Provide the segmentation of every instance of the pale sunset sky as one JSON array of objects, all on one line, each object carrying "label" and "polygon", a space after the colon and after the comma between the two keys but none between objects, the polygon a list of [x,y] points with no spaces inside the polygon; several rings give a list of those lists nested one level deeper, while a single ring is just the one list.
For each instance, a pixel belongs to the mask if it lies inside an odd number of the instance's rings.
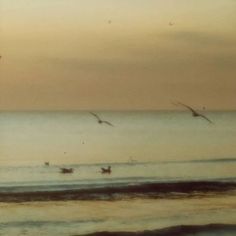
[{"label": "pale sunset sky", "polygon": [[0,61],[0,110],[74,110],[92,109],[96,110],[173,109],[172,101],[181,101],[196,107],[204,106],[208,109],[236,109],[236,0],[77,0],[0,0],[0,53],[2,57]]}]

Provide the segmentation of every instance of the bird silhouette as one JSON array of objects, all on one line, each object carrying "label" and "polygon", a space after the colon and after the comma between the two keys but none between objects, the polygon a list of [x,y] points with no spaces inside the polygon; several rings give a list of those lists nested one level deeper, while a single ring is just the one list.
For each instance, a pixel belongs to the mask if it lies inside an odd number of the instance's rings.
[{"label": "bird silhouette", "polygon": [[104,174],[111,174],[111,166],[106,167],[108,168],[103,168],[102,166],[101,170],[101,173]]},{"label": "bird silhouette", "polygon": [[173,26],[175,24],[173,22],[169,22],[169,26]]},{"label": "bird silhouette", "polygon": [[92,112],[89,113],[91,114],[95,117],[96,117],[97,120],[99,124],[103,124],[103,123],[108,125],[111,126],[115,126],[109,122],[105,120],[103,120],[96,114]]},{"label": "bird silhouette", "polygon": [[186,108],[192,112],[192,116],[195,117],[200,117],[204,119],[210,123],[214,124],[213,123],[209,118],[193,109],[193,108],[187,105],[180,102],[176,102],[178,103],[172,103],[175,105],[180,105]]}]

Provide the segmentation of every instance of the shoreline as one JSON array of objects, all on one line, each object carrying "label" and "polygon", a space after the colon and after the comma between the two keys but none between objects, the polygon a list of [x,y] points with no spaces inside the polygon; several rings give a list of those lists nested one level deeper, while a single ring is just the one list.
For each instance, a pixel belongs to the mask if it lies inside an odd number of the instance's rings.
[{"label": "shoreline", "polygon": [[[201,233],[205,235],[207,233],[216,233],[216,231],[218,236],[219,234],[217,233],[223,233],[222,236],[225,232],[229,233],[236,234],[236,224],[209,224],[205,225],[182,225],[167,227],[162,229],[152,230],[147,230],[136,232],[127,232],[123,231],[117,232],[109,232],[105,231],[101,232],[97,232],[89,234],[84,234],[81,236],[134,236],[184,236],[197,235],[195,234],[201,235]],[[71,235],[74,236],[80,236],[78,235]]]},{"label": "shoreline", "polygon": [[41,201],[55,201],[80,200],[120,200],[126,198],[130,199],[135,198],[149,198],[153,199],[164,198],[168,199],[179,198],[184,198],[199,197],[208,196],[212,194],[233,194],[236,189],[236,182],[205,181],[188,181],[184,182],[153,183],[136,184],[121,186],[112,186],[78,189],[63,190],[43,191],[24,191],[8,192],[6,191],[0,192],[0,202],[18,202]]},{"label": "shoreline", "polygon": [[[1,221],[0,233],[11,236],[18,235],[17,232],[25,232],[25,235],[63,236],[82,235],[103,232],[116,232],[120,234],[122,232],[141,233],[145,231],[145,235],[147,235],[146,230],[154,231],[160,233],[160,230],[168,227],[185,225],[189,226],[194,225],[219,224],[236,224],[236,218],[235,203],[236,195],[213,195],[215,196],[204,197],[173,199],[123,199],[119,201],[60,201],[13,203],[0,203],[1,214],[5,216]],[[210,235],[225,236],[221,234],[212,234]],[[180,236],[172,233],[171,236]],[[235,230],[232,236],[236,235]],[[201,234],[193,236],[203,236]],[[131,236],[136,234],[130,234]],[[208,236],[208,234],[203,235]]]}]

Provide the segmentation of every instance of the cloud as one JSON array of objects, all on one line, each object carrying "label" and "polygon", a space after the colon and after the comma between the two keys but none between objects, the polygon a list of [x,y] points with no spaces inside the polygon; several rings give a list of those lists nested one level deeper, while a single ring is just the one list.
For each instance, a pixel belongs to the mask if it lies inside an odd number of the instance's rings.
[{"label": "cloud", "polygon": [[185,43],[194,45],[199,46],[216,47],[232,48],[236,49],[235,40],[236,42],[236,37],[231,35],[224,35],[222,32],[221,34],[210,32],[199,31],[195,31],[179,30],[181,31],[174,30],[176,31],[160,33],[159,32],[158,36],[170,41],[175,41],[181,43]]},{"label": "cloud", "polygon": [[95,47],[93,48],[93,52],[89,51],[77,56],[75,51],[75,56],[71,55],[66,57],[59,57],[55,56],[51,57],[42,57],[39,61],[58,67],[78,71],[83,71],[94,70],[98,72],[106,73],[117,72],[123,70],[129,72],[135,70],[141,72],[147,73],[147,70],[156,71],[165,71],[170,69],[171,67],[173,71],[178,70],[180,65],[185,65],[187,70],[196,67],[215,66],[215,70],[218,71],[222,69],[235,69],[236,53],[235,39],[231,36],[207,32],[193,31],[171,31],[155,34],[137,37],[124,38],[119,40],[112,40],[112,38],[105,40]]}]

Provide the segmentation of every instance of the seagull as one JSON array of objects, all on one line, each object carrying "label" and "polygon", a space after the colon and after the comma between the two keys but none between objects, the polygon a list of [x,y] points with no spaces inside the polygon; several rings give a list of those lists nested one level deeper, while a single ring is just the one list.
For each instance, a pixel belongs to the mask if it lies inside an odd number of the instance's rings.
[{"label": "seagull", "polygon": [[189,106],[185,104],[178,102],[177,104],[173,103],[175,105],[179,105],[183,106],[192,112],[192,116],[195,117],[201,117],[206,120],[210,123],[214,124],[213,123],[209,118],[208,118],[204,115],[198,112]]},{"label": "seagull", "polygon": [[173,26],[175,24],[173,22],[169,22],[169,26]]},{"label": "seagull", "polygon": [[105,123],[106,124],[110,126],[115,126],[109,122],[105,120],[101,120],[101,118],[96,114],[92,112],[89,113],[91,114],[95,117],[96,117],[97,120],[99,124]]},{"label": "seagull", "polygon": [[102,166],[101,171],[101,173],[104,174],[110,174],[111,172],[111,166],[106,167],[108,168],[103,168]]}]

